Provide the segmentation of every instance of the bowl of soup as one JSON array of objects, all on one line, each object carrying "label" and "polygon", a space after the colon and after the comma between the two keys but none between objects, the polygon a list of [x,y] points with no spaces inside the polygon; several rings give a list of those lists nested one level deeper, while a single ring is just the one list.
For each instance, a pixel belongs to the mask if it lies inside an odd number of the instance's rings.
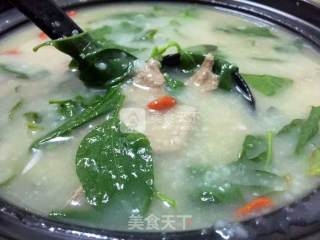
[{"label": "bowl of soup", "polygon": [[[274,4],[263,1],[113,1],[61,1],[68,15],[86,31],[68,38],[50,40],[46,34],[26,21],[20,14],[10,8],[0,14],[0,70],[0,235],[16,239],[291,239],[318,232],[320,225],[320,195],[317,190],[320,182],[320,81],[320,36],[319,21],[320,9],[315,2],[289,0]],[[81,50],[81,57],[93,64],[87,65],[72,55],[70,44],[78,43],[88,36],[99,47],[90,52],[85,46]],[[105,55],[102,61],[98,56],[102,51]]]}]

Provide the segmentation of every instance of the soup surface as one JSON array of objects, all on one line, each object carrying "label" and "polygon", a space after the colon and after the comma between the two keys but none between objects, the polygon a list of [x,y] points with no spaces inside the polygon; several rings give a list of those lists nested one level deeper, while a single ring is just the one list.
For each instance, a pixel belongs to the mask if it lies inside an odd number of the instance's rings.
[{"label": "soup surface", "polygon": [[[91,82],[99,80],[90,72],[84,72],[78,60],[69,65],[71,58],[52,47],[42,47],[33,53],[33,48],[49,39],[35,27],[28,26],[4,37],[0,42],[0,197],[29,211],[63,221],[109,229],[144,231],[170,231],[200,228],[231,221],[239,221],[274,210],[304,196],[319,184],[320,158],[318,126],[320,118],[320,81],[320,57],[308,43],[282,29],[259,20],[199,6],[153,5],[126,4],[72,11],[67,13],[105,48],[118,50],[107,51],[108,57],[127,51],[126,59],[119,58],[109,65],[102,61],[93,62],[96,69],[103,71],[111,67],[112,74],[133,64],[133,73],[118,85],[97,88],[87,87],[79,78],[89,77]],[[236,90],[232,79],[238,69],[254,94],[256,102],[255,111]],[[179,51],[180,66],[159,66],[165,55]],[[129,53],[138,59],[131,62],[127,61]]]}]

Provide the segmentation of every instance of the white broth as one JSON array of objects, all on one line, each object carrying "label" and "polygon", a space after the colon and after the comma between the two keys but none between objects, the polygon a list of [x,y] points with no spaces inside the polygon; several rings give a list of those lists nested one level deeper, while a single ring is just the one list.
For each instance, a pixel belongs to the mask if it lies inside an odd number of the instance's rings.
[{"label": "white broth", "polygon": [[[135,53],[139,60],[135,62],[137,70],[143,68],[154,47],[165,45],[169,41],[176,41],[182,48],[202,44],[214,44],[227,60],[237,65],[241,73],[273,76],[293,80],[270,97],[249,84],[256,100],[256,112],[252,110],[239,94],[222,90],[203,91],[189,83],[179,91],[169,91],[164,87],[160,92],[137,87],[131,79],[121,86],[122,92],[126,97],[122,109],[133,109],[140,111],[138,123],[143,125],[141,130],[151,142],[153,163],[154,189],[174,200],[176,204],[160,200],[158,196],[154,196],[147,211],[141,217],[145,219],[143,228],[133,228],[131,218],[116,207],[106,205],[102,208],[96,209],[86,201],[76,169],[76,153],[83,138],[98,125],[110,118],[110,114],[104,114],[65,135],[54,139],[44,147],[30,151],[30,144],[65,122],[67,117],[61,117],[57,104],[49,104],[50,100],[62,100],[73,99],[77,96],[90,97],[105,91],[86,87],[75,72],[69,70],[70,57],[58,51],[53,47],[44,47],[33,53],[32,48],[48,39],[33,26],[27,26],[5,36],[0,43],[0,197],[27,210],[44,216],[71,208],[74,213],[71,217],[55,216],[60,220],[109,229],[132,230],[170,231],[202,228],[224,221],[241,221],[235,213],[253,200],[264,197],[272,202],[272,206],[242,217],[247,218],[282,207],[306,195],[319,184],[317,174],[310,174],[310,163],[308,159],[312,152],[319,148],[320,138],[318,133],[306,142],[304,149],[299,155],[295,153],[298,133],[277,135],[278,131],[294,119],[307,119],[312,106],[320,106],[320,55],[306,42],[285,30],[256,19],[215,10],[208,7],[159,4],[117,4],[77,11],[72,14],[75,21],[85,29],[91,30],[107,25],[112,28],[112,34],[105,34],[106,39],[120,45],[138,49]],[[283,185],[275,186],[273,190],[249,188],[241,189],[243,198],[237,195],[238,201],[229,201],[224,196],[205,201],[205,192],[199,184],[210,188],[217,168],[222,172],[233,162],[238,160],[246,135],[272,136],[272,149],[268,148],[268,155],[272,162],[267,171],[273,174],[272,181],[278,178],[283,180]],[[172,95],[176,101],[176,105],[167,111],[151,111],[146,107],[149,102],[164,95]],[[188,83],[189,76],[172,73],[172,77]],[[141,34],[148,30],[156,30],[146,41]],[[236,182],[238,174],[247,170],[237,169],[235,175],[228,176]],[[148,222],[153,216],[157,226],[148,229]],[[90,215],[90,209],[94,212],[102,212],[102,218]],[[18,71],[21,75],[9,71],[2,66]],[[29,111],[33,117],[33,122],[26,116]],[[260,29],[263,33],[254,32],[254,28]],[[172,226],[164,225],[171,219]],[[79,195],[71,201],[76,191]],[[173,47],[169,52],[176,52]],[[253,183],[259,180],[252,178]],[[180,113],[186,114],[180,118]]]}]

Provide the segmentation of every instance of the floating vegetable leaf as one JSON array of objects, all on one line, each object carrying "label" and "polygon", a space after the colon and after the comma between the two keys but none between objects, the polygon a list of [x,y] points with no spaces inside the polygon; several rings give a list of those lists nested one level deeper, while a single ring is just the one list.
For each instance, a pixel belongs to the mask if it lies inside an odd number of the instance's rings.
[{"label": "floating vegetable leaf", "polygon": [[143,134],[122,132],[118,113],[123,101],[119,101],[114,108],[115,109],[110,118],[90,132],[82,141],[78,149],[76,156],[76,170],[85,192],[89,204],[95,207],[100,208],[112,202],[115,195],[121,194],[121,192],[126,191],[129,184],[133,181],[139,181],[138,187],[142,189],[151,189],[150,194],[147,198],[148,202],[152,199],[153,181],[153,173],[152,152],[149,141]]},{"label": "floating vegetable leaf", "polygon": [[284,44],[284,45],[279,46],[275,46],[274,49],[275,50],[278,52],[285,53],[297,53],[303,50],[304,48],[304,44],[302,40],[298,39],[292,42]]},{"label": "floating vegetable leaf", "polygon": [[186,18],[194,18],[198,17],[199,13],[199,12],[196,8],[192,7],[187,7],[189,8],[184,9],[180,12],[180,16]]},{"label": "floating vegetable leaf", "polygon": [[217,204],[226,204],[235,202],[239,202],[243,201],[243,195],[239,186],[234,185],[227,183],[223,184],[225,185],[213,186],[197,190],[200,192],[195,196],[199,197],[202,202]]},{"label": "floating vegetable leaf", "polygon": [[273,136],[271,132],[268,132],[266,136],[256,136],[250,135],[246,136],[246,137],[243,144],[242,151],[239,158],[239,161],[243,163],[259,165],[259,169],[269,166],[272,160],[272,142]]},{"label": "floating vegetable leaf", "polygon": [[136,20],[136,19],[141,17],[148,18],[152,18],[156,17],[156,15],[155,13],[151,11],[147,12],[135,11],[131,11],[129,12],[125,12],[113,14],[110,17],[110,19],[115,19],[132,20]]},{"label": "floating vegetable leaf", "polygon": [[320,176],[320,148],[319,148],[315,150],[308,159],[309,164],[308,173],[309,175],[314,176]]},{"label": "floating vegetable leaf", "polygon": [[264,195],[276,192],[283,191],[287,188],[287,185],[284,178],[270,172],[261,170],[255,169],[250,165],[238,161],[227,165],[216,168],[203,168],[195,167],[189,168],[190,174],[193,179],[193,184],[196,184],[195,190],[195,194],[202,202],[217,203],[222,204],[241,201],[243,193],[250,193],[255,192],[256,194],[260,193]]},{"label": "floating vegetable leaf", "polygon": [[71,56],[74,60],[73,66],[78,66],[81,80],[88,86],[100,87],[108,85],[112,85],[125,80],[132,74],[134,65],[135,57],[121,48],[117,48],[113,45],[107,47],[101,44],[91,36],[89,32],[85,32],[71,37],[46,42],[34,48],[36,52],[40,47],[51,45],[55,47],[59,50]]},{"label": "floating vegetable leaf", "polygon": [[134,33],[138,33],[143,31],[143,28],[138,26],[135,24],[133,24],[127,21],[123,21],[125,22],[121,22],[118,28],[118,31],[121,31],[126,33],[130,32]]},{"label": "floating vegetable leaf", "polygon": [[130,77],[133,72],[134,66],[134,62],[136,59],[134,56],[121,50],[117,49],[103,49],[103,50],[96,52],[85,57],[84,60],[79,62],[80,79],[88,85],[98,87],[100,86],[113,85],[126,80]]},{"label": "floating vegetable leaf", "polygon": [[155,36],[158,32],[160,30],[156,29],[150,29],[146,31],[141,35],[143,36],[138,37],[137,41],[138,40],[145,41],[153,41],[155,37]]},{"label": "floating vegetable leaf", "polygon": [[122,101],[123,97],[121,94],[119,87],[115,87],[110,89],[104,96],[100,97],[98,102],[98,100],[89,105],[82,111],[78,114],[70,118],[65,122],[57,128],[41,138],[32,143],[31,148],[38,148],[42,145],[50,141],[51,139],[69,134],[72,130],[77,128],[98,117],[104,114],[110,113],[114,109],[115,105]]},{"label": "floating vegetable leaf", "polygon": [[16,78],[25,79],[29,79],[29,76],[25,73],[21,71],[19,71],[13,66],[0,63],[0,72],[4,72],[2,73],[7,74],[15,76]]},{"label": "floating vegetable leaf", "polygon": [[296,129],[299,129],[300,130],[302,125],[304,121],[303,119],[295,119],[293,120],[288,124],[283,127],[278,133],[278,135],[286,134],[291,132]]},{"label": "floating vegetable leaf", "polygon": [[242,75],[246,80],[250,86],[266,96],[272,96],[276,94],[280,91],[292,85],[293,81],[287,78],[273,76],[271,75],[264,75],[246,74],[242,74]]},{"label": "floating vegetable leaf", "polygon": [[221,27],[217,28],[218,31],[222,31],[229,34],[235,34],[243,36],[256,37],[274,38],[278,38],[270,29],[266,27],[256,26],[247,26],[239,27],[231,26],[227,26],[225,27]]},{"label": "floating vegetable leaf", "polygon": [[309,141],[317,134],[319,130],[320,112],[320,107],[312,107],[311,111],[307,119],[302,123],[300,132],[298,137],[298,141],[295,150],[295,152],[299,154],[304,148]]},{"label": "floating vegetable leaf", "polygon": [[174,91],[180,90],[185,87],[185,86],[184,82],[180,80],[174,79],[169,75],[168,74],[164,74],[164,77],[166,82],[166,86],[169,90]]},{"label": "floating vegetable leaf", "polygon": [[18,99],[18,103],[17,101],[14,106],[13,106],[9,112],[9,118],[11,121],[14,117],[17,111],[21,108],[23,104],[23,100],[21,98],[19,101]]},{"label": "floating vegetable leaf", "polygon": [[171,48],[175,48],[176,50],[176,52],[180,53],[182,50],[180,46],[177,42],[173,41],[171,41],[166,44],[166,45],[153,48],[151,54],[151,58],[152,58],[161,62],[163,58],[163,56],[167,51],[167,50]]},{"label": "floating vegetable leaf", "polygon": [[155,191],[154,193],[155,197],[159,198],[158,199],[172,207],[176,207],[177,205],[176,201],[173,199],[172,199],[166,195],[158,191]]},{"label": "floating vegetable leaf", "polygon": [[252,60],[262,61],[263,62],[278,63],[282,63],[285,61],[280,59],[274,58],[258,57],[251,57]]},{"label": "floating vegetable leaf", "polygon": [[180,27],[181,25],[181,24],[178,20],[174,19],[172,19],[169,23],[171,26],[176,27]]},{"label": "floating vegetable leaf", "polygon": [[39,113],[35,112],[27,112],[23,114],[25,115],[24,116],[27,122],[27,127],[31,130],[38,130],[43,129],[38,125],[42,120],[42,118]]},{"label": "floating vegetable leaf", "polygon": [[78,103],[72,100],[51,100],[50,99],[49,104],[56,104],[58,107],[58,112],[62,117],[62,119],[67,119],[74,116],[75,115],[79,112],[79,107]]},{"label": "floating vegetable leaf", "polygon": [[215,62],[213,69],[213,72],[218,75],[219,75],[219,88],[229,91],[233,88],[235,84],[233,78],[234,78],[234,74],[239,71],[239,69],[236,65],[232,64],[225,60],[221,59],[216,59]]}]

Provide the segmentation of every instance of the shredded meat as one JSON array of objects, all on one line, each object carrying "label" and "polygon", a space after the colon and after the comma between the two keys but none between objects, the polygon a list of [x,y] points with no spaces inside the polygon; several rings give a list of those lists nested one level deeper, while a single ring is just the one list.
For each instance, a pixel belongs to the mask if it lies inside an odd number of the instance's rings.
[{"label": "shredded meat", "polygon": [[208,54],[205,58],[199,70],[190,78],[189,83],[191,83],[196,86],[201,88],[201,90],[206,91],[210,91],[214,90],[218,88],[219,81],[218,80],[218,76],[212,72],[212,70],[214,63],[214,59],[212,55]]},{"label": "shredded meat", "polygon": [[153,59],[149,59],[151,60],[148,60],[143,69],[139,70],[134,78],[134,85],[142,87],[154,88],[158,88],[163,86],[165,82],[164,76],[162,74],[160,70],[161,64],[157,61]]},{"label": "shredded meat", "polygon": [[132,130],[135,130],[141,132],[146,135],[150,142],[152,147],[153,151],[157,153],[166,152],[171,152],[176,151],[180,149],[187,143],[187,139],[190,132],[191,132],[197,117],[197,112],[195,108],[185,105],[180,104],[165,112],[146,112],[145,119],[144,127],[142,129],[140,124],[134,125],[130,124],[130,116],[120,114],[120,119],[126,126],[130,126]]}]

